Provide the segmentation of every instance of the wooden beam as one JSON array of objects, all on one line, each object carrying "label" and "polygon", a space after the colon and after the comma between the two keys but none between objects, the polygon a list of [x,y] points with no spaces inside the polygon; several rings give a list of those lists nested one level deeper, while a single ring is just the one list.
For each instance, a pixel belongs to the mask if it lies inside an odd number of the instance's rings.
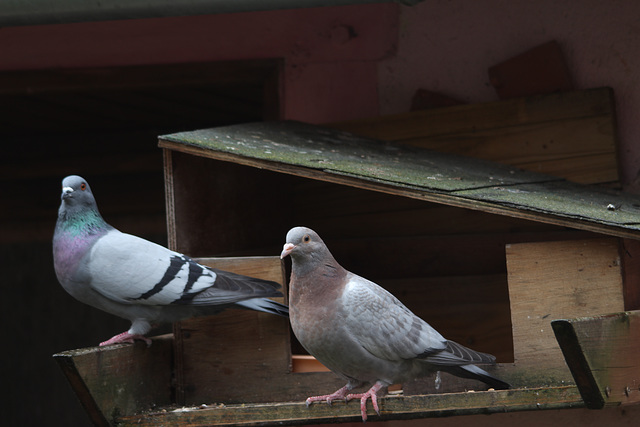
[{"label": "wooden beam", "polygon": [[625,404],[640,404],[640,327],[640,310],[620,313],[590,317],[553,321],[552,326],[565,358],[587,407],[597,409],[607,406]]},{"label": "wooden beam", "polygon": [[143,342],[132,345],[125,344],[103,347],[94,347],[67,351],[53,355],[84,407],[93,423],[99,426],[113,425],[116,418],[125,415],[130,415],[138,411],[172,403],[172,381],[173,335],[164,335],[152,338],[153,344],[148,348]]},{"label": "wooden beam", "polygon": [[[368,407],[369,420],[375,421],[438,417],[456,415],[487,414],[510,411],[534,410],[564,408],[578,408],[584,406],[576,387],[555,387],[508,390],[409,396],[389,396],[378,399],[381,415],[377,417],[369,402]],[[235,425],[251,426],[258,425],[298,425],[361,421],[359,403],[352,401],[347,404],[338,400],[330,406],[324,403],[314,404],[307,407],[303,401],[271,404],[251,404],[229,405],[219,404],[207,406],[172,408],[130,416],[121,417],[117,420],[120,426],[153,426],[172,425],[176,426]]]}]

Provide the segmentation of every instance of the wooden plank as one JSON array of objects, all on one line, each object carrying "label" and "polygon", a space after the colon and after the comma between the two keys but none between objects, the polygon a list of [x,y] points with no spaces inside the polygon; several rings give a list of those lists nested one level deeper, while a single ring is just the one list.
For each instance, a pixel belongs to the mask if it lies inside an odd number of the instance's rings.
[{"label": "wooden plank", "polygon": [[527,96],[573,90],[573,82],[559,44],[553,40],[530,49],[525,52],[489,68],[488,73],[490,81],[501,99]]},{"label": "wooden plank", "polygon": [[[381,415],[377,417],[369,402],[368,407],[369,420],[373,421],[396,420],[478,414],[486,414],[516,411],[567,408],[579,408],[585,406],[576,387],[557,387],[494,391],[408,396],[389,396],[378,399]],[[346,422],[361,422],[359,404],[353,401],[347,403],[336,401],[331,406],[321,403],[306,407],[305,402],[269,404],[215,405],[204,407],[171,408],[132,416],[120,417],[118,421],[120,426],[156,426],[173,425],[177,426],[242,425],[246,426],[259,425],[298,425]]]},{"label": "wooden plank", "polygon": [[616,129],[612,90],[606,88],[583,91],[569,92],[490,103],[458,106],[329,124],[330,127],[353,133],[360,136],[495,161],[525,169],[557,176],[573,181],[586,184],[618,181]]},{"label": "wooden plank", "polygon": [[554,319],[581,316],[588,316],[622,310],[624,306],[622,291],[622,277],[617,239],[590,239],[576,241],[528,243],[508,245],[506,251],[514,346],[514,359],[518,367],[539,370],[541,374],[557,381],[572,380],[550,326],[550,321]]},{"label": "wooden plank", "polygon": [[567,320],[555,320],[552,325],[560,346],[586,404],[589,408],[601,408],[605,406],[640,403],[640,351],[640,310],[620,313]]},{"label": "wooden plank", "polygon": [[621,251],[624,278],[623,282],[624,290],[625,310],[629,311],[634,310],[640,310],[640,241],[629,239],[623,239]]},{"label": "wooden plank", "polygon": [[143,343],[117,345],[104,347],[95,347],[66,351],[53,356],[62,369],[93,423],[100,426],[114,425],[117,417],[129,415],[158,406],[168,405],[173,402],[172,387],[173,338],[170,334],[152,338],[153,343],[149,348]]},{"label": "wooden plank", "polygon": [[[288,321],[284,318],[254,311],[230,309],[214,316],[189,319],[174,324],[176,351],[176,401],[183,404],[196,404],[206,402],[268,402],[272,393],[269,383],[291,371],[291,356]],[[243,258],[198,258],[198,262],[220,269],[285,284],[283,265],[279,257],[247,257]],[[274,298],[284,303],[286,298]],[[282,293],[287,294],[285,286]]]},{"label": "wooden plank", "polygon": [[[584,117],[613,114],[612,91],[609,87],[585,90],[478,104],[469,104],[451,107],[385,116],[385,120],[375,117],[331,124],[331,127],[338,127],[349,132],[359,129],[370,128],[366,136],[376,139],[390,141],[408,140],[420,136],[429,137],[503,128],[507,129],[525,124],[569,120]],[[425,122],[423,126],[418,126],[417,121]]]},{"label": "wooden plank", "polygon": [[[163,136],[160,140],[160,146],[186,153],[273,171],[443,204],[624,237],[640,238],[640,197],[633,195],[570,183],[547,175],[521,171],[496,163],[409,147],[400,147],[365,139],[315,126],[289,122],[250,123],[248,124]],[[562,192],[562,202],[545,204],[546,196]]]},{"label": "wooden plank", "polygon": [[615,124],[610,116],[602,115],[520,125],[508,128],[501,128],[442,135],[425,138],[418,137],[398,142],[403,144],[499,162],[520,168],[564,178],[570,181],[586,184],[609,183],[618,181],[615,135]]}]

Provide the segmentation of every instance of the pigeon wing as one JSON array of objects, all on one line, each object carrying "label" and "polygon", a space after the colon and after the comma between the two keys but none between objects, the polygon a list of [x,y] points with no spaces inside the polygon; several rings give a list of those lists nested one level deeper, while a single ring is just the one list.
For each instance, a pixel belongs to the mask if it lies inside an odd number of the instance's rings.
[{"label": "pigeon wing", "polygon": [[[165,305],[175,303],[188,296],[197,294],[214,285],[216,274],[183,255],[138,237],[112,230],[97,241],[92,248],[84,265],[90,278],[90,285],[101,294],[119,303],[132,304]],[[209,298],[209,304],[221,304],[234,302],[230,292],[221,292],[217,299],[213,297]]]},{"label": "pigeon wing", "polygon": [[346,323],[349,327],[350,333],[367,351],[379,358],[387,360],[394,360],[411,359],[428,354],[437,354],[446,348],[447,341],[433,328],[414,314],[395,297],[377,284],[351,273],[347,277],[348,282],[341,298],[341,302],[345,313]]}]

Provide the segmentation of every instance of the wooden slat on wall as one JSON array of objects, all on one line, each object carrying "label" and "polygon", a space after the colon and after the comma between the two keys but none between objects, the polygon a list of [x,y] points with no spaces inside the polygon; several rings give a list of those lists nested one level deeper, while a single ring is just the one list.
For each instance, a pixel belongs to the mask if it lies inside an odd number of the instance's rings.
[{"label": "wooden slat on wall", "polygon": [[[289,339],[289,329],[287,319],[274,315],[247,310],[231,309],[213,316],[193,318],[174,323],[176,374],[176,401],[180,404],[197,404],[207,402],[224,402],[271,401],[269,383],[277,384],[284,375],[290,372],[291,358]],[[246,258],[200,258],[198,262],[223,270],[284,284],[284,271],[279,257],[250,257]],[[282,292],[286,296],[287,290],[283,284]],[[283,295],[279,302],[287,301]]]},{"label": "wooden slat on wall", "polygon": [[613,108],[613,93],[609,88],[561,93],[482,104],[463,105],[331,124],[328,126],[363,136],[510,164],[524,169],[562,177],[575,182],[587,184],[615,182],[619,180],[617,165],[615,116]]},{"label": "wooden slat on wall", "polygon": [[624,307],[622,288],[622,276],[619,252],[619,243],[617,239],[602,238],[576,241],[528,243],[509,245],[506,250],[514,346],[514,356],[517,367],[539,368],[541,375],[560,378],[569,372],[551,327],[551,320],[562,318],[586,316],[622,311]]}]

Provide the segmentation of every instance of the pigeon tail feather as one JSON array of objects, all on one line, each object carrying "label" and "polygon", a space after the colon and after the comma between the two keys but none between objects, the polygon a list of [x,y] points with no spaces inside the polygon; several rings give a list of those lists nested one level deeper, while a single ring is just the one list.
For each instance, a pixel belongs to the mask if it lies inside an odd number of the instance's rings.
[{"label": "pigeon tail feather", "polygon": [[502,390],[511,388],[509,384],[493,376],[484,370],[474,365],[470,364],[470,365],[455,366],[445,367],[441,367],[441,370],[462,378],[472,379],[481,381],[493,388],[497,390]]},{"label": "pigeon tail feather", "polygon": [[265,298],[254,298],[246,300],[240,301],[234,304],[243,308],[273,314],[288,318],[289,314],[289,308],[285,305],[269,299]]}]

